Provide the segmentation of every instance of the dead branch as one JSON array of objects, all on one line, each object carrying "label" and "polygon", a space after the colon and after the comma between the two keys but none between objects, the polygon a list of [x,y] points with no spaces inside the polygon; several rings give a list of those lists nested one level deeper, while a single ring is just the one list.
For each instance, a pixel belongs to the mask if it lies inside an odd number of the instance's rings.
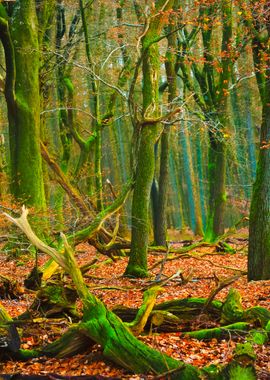
[{"label": "dead branch", "polygon": [[171,281],[175,279],[180,277],[180,278],[182,282],[182,271],[180,268],[177,272],[170,276],[165,278],[166,279],[157,279],[153,281],[149,282],[149,284],[143,289],[145,290],[150,288],[154,286],[154,285],[158,285],[162,287]]},{"label": "dead branch", "polygon": [[58,182],[61,187],[62,187],[82,213],[87,216],[93,216],[93,213],[88,207],[77,191],[71,184],[59,166],[56,162],[50,155],[45,145],[41,142],[40,144],[42,156],[44,160],[45,160],[56,175],[57,182]]},{"label": "dead branch", "polygon": [[56,261],[58,265],[62,266],[64,270],[68,272],[68,269],[62,254],[60,252],[53,248],[49,246],[39,239],[33,231],[27,219],[28,214],[28,210],[24,205],[22,208],[22,213],[20,217],[18,218],[14,218],[8,214],[7,213],[3,213],[7,218],[9,220],[20,228],[25,234],[31,243],[35,246],[41,251],[48,254],[51,257]]},{"label": "dead branch", "polygon": [[216,286],[211,292],[203,308],[202,312],[205,312],[211,303],[219,292],[226,287],[230,285],[241,277],[241,275],[235,275],[224,279],[220,279],[215,275]]},{"label": "dead branch", "polygon": [[[133,184],[133,180],[132,179],[124,186],[123,190],[119,196],[114,200],[112,204],[95,216],[95,217],[89,226],[81,230],[76,232],[68,237],[68,242],[71,243],[71,241],[74,245],[92,238],[99,230],[103,229],[102,225],[107,219],[120,210],[127,198],[132,188]],[[112,234],[112,240],[114,237]]]},{"label": "dead branch", "polygon": [[[214,255],[220,255],[220,253],[209,253],[207,252],[200,255],[194,253],[194,254],[187,252],[194,248],[195,244],[190,246],[181,248],[177,250],[178,254],[177,255],[167,256],[166,261],[171,261],[180,259],[188,259],[192,258],[196,260],[199,260],[208,262],[213,266],[224,269],[233,270],[231,271],[241,272],[243,276],[244,275],[247,274],[247,271],[242,269],[237,268],[218,264],[214,263],[211,259],[202,258],[207,255],[207,256]],[[150,271],[154,269],[162,263],[163,259],[160,259],[154,264],[150,267]],[[195,245],[198,247],[206,244],[206,243],[202,243]],[[172,249],[171,248],[170,253],[175,253],[176,251]],[[207,243],[208,244],[206,245],[212,246],[212,245]],[[149,248],[152,250],[153,246]],[[162,248],[164,247],[159,247]],[[181,251],[180,253],[178,252]]]}]

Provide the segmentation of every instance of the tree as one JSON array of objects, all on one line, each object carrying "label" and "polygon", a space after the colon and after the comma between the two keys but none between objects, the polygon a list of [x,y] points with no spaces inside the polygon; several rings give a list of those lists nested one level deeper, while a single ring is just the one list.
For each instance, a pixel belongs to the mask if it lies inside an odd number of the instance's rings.
[{"label": "tree", "polygon": [[[180,52],[178,61],[181,71],[183,83],[192,94],[195,101],[199,107],[202,113],[202,117],[208,124],[209,145],[208,158],[208,173],[209,191],[207,224],[204,237],[206,241],[213,241],[224,232],[224,212],[226,197],[225,185],[226,173],[226,142],[224,138],[228,124],[227,106],[228,94],[228,89],[231,67],[231,61],[234,56],[232,48],[232,2],[229,0],[224,0],[220,2],[211,2],[209,5],[207,1],[202,2],[199,7],[199,15],[192,30],[189,32],[184,19],[183,26],[183,31],[179,40],[179,48]],[[219,59],[216,59],[214,49],[216,36],[214,35],[215,23],[216,18],[219,13],[219,9],[222,20],[222,39],[219,53]],[[192,50],[198,35],[201,35],[202,43],[202,54],[198,57],[193,54]]]},{"label": "tree", "polygon": [[10,170],[11,192],[17,201],[36,207],[37,210],[45,210],[46,206],[43,178],[41,154],[40,149],[40,105],[39,82],[39,58],[38,23],[34,0],[28,0],[24,1],[18,1],[12,6],[9,18],[2,3],[0,7],[1,16],[0,21],[0,36],[5,52],[6,70],[5,93],[8,111],[10,152]]},{"label": "tree", "polygon": [[270,196],[270,96],[270,20],[269,5],[267,1],[259,2],[251,0],[250,4],[252,11],[247,8],[244,3],[245,18],[252,35],[252,44],[254,64],[259,91],[262,104],[262,119],[260,137],[260,144],[255,183],[254,182],[250,213],[249,232],[248,273],[248,280],[263,280],[270,279],[270,204],[269,202]]},{"label": "tree", "polygon": [[167,1],[161,0],[157,0],[146,23],[144,31],[139,40],[141,40],[141,52],[143,79],[143,120],[139,121],[140,125],[138,125],[139,143],[137,159],[134,191],[132,205],[132,225],[131,252],[129,262],[125,272],[126,275],[138,277],[144,277],[148,275],[147,268],[147,253],[149,234],[149,204],[151,187],[154,175],[155,163],[154,146],[162,131],[159,121],[160,112],[159,107],[159,73],[160,67],[158,46],[157,44],[159,36],[165,24],[165,19],[162,13],[172,9],[174,1],[172,0]]}]

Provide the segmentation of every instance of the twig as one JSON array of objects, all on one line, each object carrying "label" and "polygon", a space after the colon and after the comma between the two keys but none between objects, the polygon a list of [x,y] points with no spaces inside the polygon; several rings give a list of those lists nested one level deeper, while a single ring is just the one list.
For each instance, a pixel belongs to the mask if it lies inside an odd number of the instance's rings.
[{"label": "twig", "polygon": [[168,277],[163,280],[160,279],[149,282],[149,283],[150,284],[143,288],[145,290],[151,288],[153,286],[154,286],[158,285],[162,287],[168,283],[169,282],[173,280],[178,277],[181,277],[182,271],[180,268],[177,272],[172,275]]}]

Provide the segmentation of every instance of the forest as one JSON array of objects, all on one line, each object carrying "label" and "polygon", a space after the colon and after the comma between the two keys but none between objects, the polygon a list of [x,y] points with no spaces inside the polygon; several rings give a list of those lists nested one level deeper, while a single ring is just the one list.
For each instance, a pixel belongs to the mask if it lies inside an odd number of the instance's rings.
[{"label": "forest", "polygon": [[0,379],[58,380],[130,379],[237,380],[270,379],[270,50],[270,4],[267,0],[1,0],[0,5],[0,341]]}]

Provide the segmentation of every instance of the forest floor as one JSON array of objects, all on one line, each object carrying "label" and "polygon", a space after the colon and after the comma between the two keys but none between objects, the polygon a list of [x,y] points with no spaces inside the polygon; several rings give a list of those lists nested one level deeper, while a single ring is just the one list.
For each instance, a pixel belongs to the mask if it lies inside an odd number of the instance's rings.
[{"label": "forest floor", "polygon": [[[231,245],[238,251],[234,254],[229,254],[222,252],[216,252],[216,247],[201,247],[189,252],[204,256],[199,258],[188,257],[166,262],[162,275],[171,276],[180,269],[184,277],[190,277],[190,281],[184,284],[176,279],[165,284],[162,292],[157,299],[157,303],[173,299],[180,299],[188,297],[202,297],[207,298],[215,285],[215,276],[221,279],[231,276],[236,273],[234,269],[228,269],[228,267],[240,269],[246,272],[247,266],[247,241],[242,233],[240,240],[231,239]],[[127,264],[127,258],[122,258],[115,262],[108,262],[108,258],[97,253],[95,249],[87,244],[77,246],[77,257],[80,264],[84,264],[96,258],[97,262],[95,267],[88,271],[86,280],[92,292],[103,300],[109,309],[119,305],[124,305],[130,307],[139,307],[142,303],[143,290],[160,270],[160,265],[152,271],[152,278],[140,280],[128,279],[122,276]],[[98,359],[98,355],[93,355],[93,349],[96,354],[102,351],[97,344],[89,351],[68,359],[42,358],[29,360],[24,362],[11,360],[0,364],[0,374],[35,374],[44,375],[52,373],[62,375],[103,375],[109,378],[130,379],[151,379],[155,377],[133,375],[111,363]],[[193,365],[201,367],[212,364],[224,364],[231,360],[233,350],[237,342],[243,342],[243,338],[239,337],[219,341],[215,339],[204,341],[200,341],[186,337],[181,332],[156,334],[154,327],[150,335],[142,335],[138,338],[164,353]],[[33,291],[29,291],[23,287],[23,280],[34,266],[35,259],[25,255],[17,258],[1,253],[0,258],[1,274],[20,281],[22,287],[20,297],[16,299],[2,299],[1,302],[13,318],[25,311],[31,304],[35,295]],[[25,325],[22,334],[22,349],[39,347],[53,341],[67,329],[68,324],[67,320],[63,318],[59,320],[53,319],[42,324],[34,324]],[[247,283],[247,277],[243,274],[232,286],[238,290],[242,297],[242,303],[245,308],[257,305],[270,309],[270,281],[252,282]],[[256,367],[259,379],[270,379],[270,348],[269,344],[255,346],[257,356]],[[162,254],[149,254],[149,267],[162,258]],[[230,288],[225,288],[217,294],[216,299],[224,300]],[[190,324],[190,329],[200,329],[200,320],[195,320]],[[38,259],[40,265],[47,259],[46,255],[40,254]],[[178,247],[184,244],[174,242],[173,246]]]}]

